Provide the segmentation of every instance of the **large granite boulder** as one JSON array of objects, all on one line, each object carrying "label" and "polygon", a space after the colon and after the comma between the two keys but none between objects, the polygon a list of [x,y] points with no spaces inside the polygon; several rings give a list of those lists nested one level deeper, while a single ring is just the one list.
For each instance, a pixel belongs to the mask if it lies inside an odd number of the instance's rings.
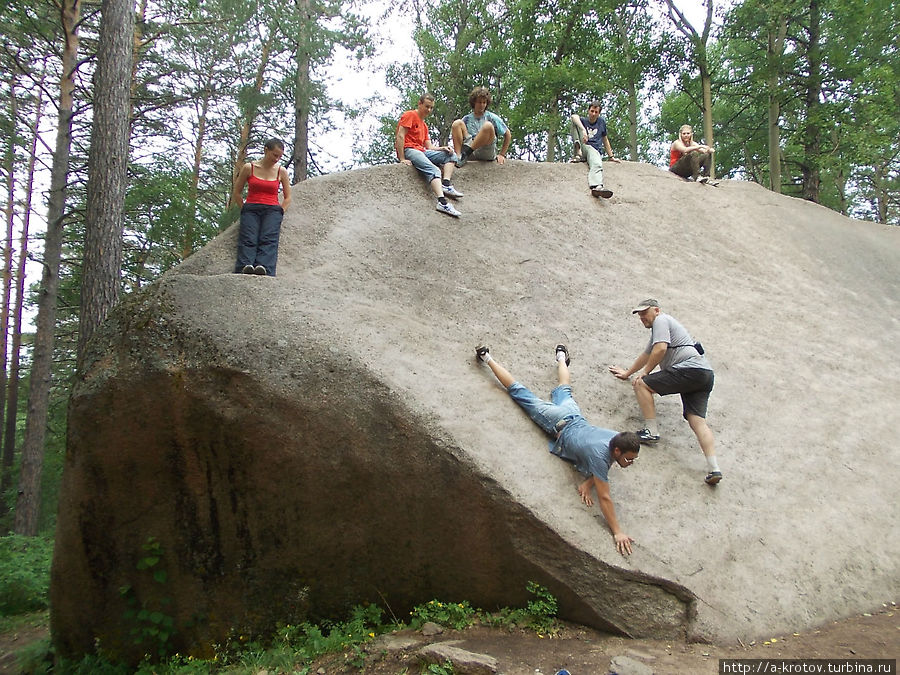
[{"label": "large granite boulder", "polygon": [[[120,305],[92,342],[89,368],[73,394],[52,581],[52,630],[60,654],[74,655],[96,648],[133,658],[155,646],[201,654],[233,632],[251,634],[309,617],[340,616],[353,604],[378,603],[402,619],[411,606],[433,599],[466,600],[486,609],[524,604],[529,580],[550,588],[567,619],[632,636],[681,636],[721,640],[802,628],[874,607],[900,591],[896,433],[900,370],[892,352],[898,337],[900,230],[846,219],[822,207],[768,192],[753,183],[725,181],[717,188],[686,183],[656,168],[631,162],[606,166],[606,183],[617,193],[609,202],[588,197],[584,165],[513,163],[502,166],[471,163],[455,174],[464,216],[458,221],[435,212],[425,184],[401,164],[328,175],[296,186],[295,204],[285,220],[277,278],[231,275],[237,233],[233,227],[149,288]],[[554,344],[569,344],[576,397],[592,423],[619,429],[637,429],[638,410],[630,387],[607,374],[608,363],[630,364],[648,338],[629,308],[647,295],[656,297],[704,343],[717,375],[709,413],[725,478],[715,490],[703,484],[704,461],[674,396],[658,403],[663,442],[644,449],[633,469],[611,471],[611,489],[623,527],[637,540],[633,556],[619,557],[600,513],[579,503],[573,469],[548,453],[546,439],[472,356],[481,340],[522,381],[544,395],[555,383]]]}]

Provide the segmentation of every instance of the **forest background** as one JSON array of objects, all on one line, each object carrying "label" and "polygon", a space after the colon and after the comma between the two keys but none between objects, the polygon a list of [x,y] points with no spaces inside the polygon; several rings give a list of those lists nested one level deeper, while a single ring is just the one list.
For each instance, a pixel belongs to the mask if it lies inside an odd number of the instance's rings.
[{"label": "forest background", "polygon": [[[714,0],[476,0],[405,0],[397,4],[314,0],[11,0],[0,7],[2,79],[0,105],[4,218],[2,308],[0,312],[0,492],[0,568],[6,551],[36,537],[51,545],[65,441],[66,405],[85,342],[122,295],[137,292],[234,222],[237,208],[227,203],[233,179],[242,163],[259,155],[268,136],[283,137],[293,183],[324,173],[395,161],[393,141],[397,118],[428,90],[438,102],[430,122],[434,139],[446,144],[452,121],[468,111],[467,94],[477,84],[491,88],[494,110],[508,121],[513,137],[509,157],[531,161],[566,161],[570,156],[567,117],[600,97],[616,156],[666,167],[669,144],[683,122],[695,125],[695,136],[716,147],[717,176],[755,181],[774,191],[816,202],[854,218],[900,226],[900,4],[892,0],[745,0],[721,6]],[[364,93],[347,89],[347,81],[370,83]]]}]

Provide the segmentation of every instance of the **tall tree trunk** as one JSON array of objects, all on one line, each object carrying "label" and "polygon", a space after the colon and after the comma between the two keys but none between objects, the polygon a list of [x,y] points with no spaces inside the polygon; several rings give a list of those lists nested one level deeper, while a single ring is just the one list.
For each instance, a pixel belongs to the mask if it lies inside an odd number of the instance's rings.
[{"label": "tall tree trunk", "polygon": [[768,116],[768,123],[769,189],[780,194],[782,189],[781,176],[780,121],[780,106],[781,94],[779,85],[781,65],[787,28],[787,21],[785,15],[780,15],[774,25],[770,22],[768,30],[767,60]]},{"label": "tall tree trunk", "polygon": [[80,0],[64,0],[60,7],[60,17],[64,43],[61,59],[60,94],[56,140],[53,155],[47,213],[47,229],[44,241],[43,271],[39,294],[31,373],[14,530],[18,534],[33,536],[37,533],[44,446],[48,414],[59,280],[59,270],[62,250],[67,181],[72,136],[74,79],[79,43],[77,30],[80,20]]},{"label": "tall tree trunk", "polygon": [[[631,161],[638,161],[638,142],[637,138],[638,126],[638,106],[637,85],[633,78],[629,75],[627,82],[626,95],[628,100],[629,146],[629,156]],[[626,8],[623,6],[618,10],[612,13],[624,52],[624,60],[629,73],[633,71],[634,59],[629,29],[619,12],[627,12]]]},{"label": "tall tree trunk", "polygon": [[199,195],[199,183],[202,166],[205,137],[209,104],[212,93],[212,64],[206,75],[206,85],[203,91],[203,96],[200,102],[200,111],[198,119],[197,135],[194,146],[194,154],[189,197],[191,208],[182,241],[181,258],[183,260],[190,256],[193,250],[194,238],[194,223],[200,216],[197,210]]},{"label": "tall tree trunk", "polygon": [[82,276],[77,368],[80,373],[84,370],[87,343],[118,300],[123,243],[123,218],[129,151],[132,71],[134,28],[134,0],[103,0],[94,88],[94,118],[91,135],[86,196],[86,228]]},{"label": "tall tree trunk", "polygon": [[804,156],[801,165],[802,184],[801,189],[801,196],[805,199],[818,203],[820,199],[821,133],[819,115],[821,105],[820,100],[822,89],[822,59],[820,42],[821,32],[820,22],[821,18],[821,11],[818,0],[810,0],[809,9],[809,29],[807,51],[808,74],[805,95],[805,108],[806,118],[803,137]]},{"label": "tall tree trunk", "polygon": [[[22,317],[24,302],[25,271],[28,249],[28,238],[33,200],[35,171],[40,124],[44,114],[43,93],[43,75],[36,89],[35,116],[31,131],[32,135],[27,173],[19,252],[16,274],[15,297],[13,315],[12,345],[10,352],[9,378],[3,443],[3,477],[1,490],[5,492],[11,485],[11,471],[15,450],[18,404]],[[5,502],[0,508],[5,511]]]},{"label": "tall tree trunk", "polygon": [[[250,134],[257,115],[256,104],[252,104],[252,109],[247,110],[241,128],[233,172],[232,181],[236,178],[246,161]],[[254,94],[260,95],[265,81],[264,77],[267,66],[273,37],[271,31],[261,46],[261,52],[254,87]]]},{"label": "tall tree trunk", "polygon": [[2,298],[0,312],[0,429],[2,425],[7,389],[7,369],[10,303],[12,280],[12,260],[15,214],[14,210],[15,198],[15,173],[16,145],[19,136],[16,132],[16,123],[18,112],[15,74],[9,83],[9,109],[11,124],[11,132],[7,140],[7,155],[5,159],[7,178],[7,206],[5,216],[7,229],[3,252],[3,273]]},{"label": "tall tree trunk", "polygon": [[308,157],[309,151],[308,130],[311,94],[310,85],[310,56],[311,24],[313,20],[310,0],[296,0],[298,11],[301,21],[301,34],[298,39],[296,56],[297,76],[295,86],[295,129],[293,153],[293,174],[294,182],[304,181],[307,177],[308,171]]},{"label": "tall tree trunk", "polygon": [[[711,78],[705,46],[702,50],[702,56],[699,60],[701,83],[703,102],[703,115],[704,143],[714,148],[713,113],[711,91]],[[710,178],[714,179],[716,175],[715,168],[716,170],[715,154],[713,153],[710,163],[709,173]]]}]

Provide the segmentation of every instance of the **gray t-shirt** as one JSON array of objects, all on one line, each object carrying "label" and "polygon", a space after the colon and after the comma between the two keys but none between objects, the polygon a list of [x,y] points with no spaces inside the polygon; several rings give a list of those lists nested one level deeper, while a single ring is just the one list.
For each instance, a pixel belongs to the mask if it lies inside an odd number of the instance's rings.
[{"label": "gray t-shirt", "polygon": [[705,356],[698,353],[694,346],[694,339],[678,321],[668,314],[660,313],[655,319],[651,327],[651,336],[644,353],[650,354],[655,343],[666,342],[669,346],[659,366],[661,370],[669,368],[692,368],[713,370]]},{"label": "gray t-shirt", "polygon": [[613,461],[609,445],[611,440],[618,432],[590,425],[582,416],[576,416],[564,427],[558,439],[551,446],[552,453],[574,464],[577,471],[587,476],[595,476],[604,482],[608,482],[608,471]]}]

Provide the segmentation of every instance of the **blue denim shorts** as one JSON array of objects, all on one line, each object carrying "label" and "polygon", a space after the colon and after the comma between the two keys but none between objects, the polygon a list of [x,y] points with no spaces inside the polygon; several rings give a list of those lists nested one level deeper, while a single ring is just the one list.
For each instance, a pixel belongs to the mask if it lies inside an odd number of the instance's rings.
[{"label": "blue denim shorts", "polygon": [[580,409],[572,396],[570,385],[559,385],[551,391],[551,402],[544,401],[518,382],[515,382],[508,387],[508,393],[513,399],[529,416],[535,423],[549,435],[555,438],[558,431],[558,423],[583,415]]},{"label": "blue denim shorts", "polygon": [[458,158],[455,153],[438,150],[430,150],[422,151],[412,148],[404,148],[404,157],[412,162],[413,166],[426,177],[429,182],[442,176],[440,167],[449,162],[455,163]]}]

